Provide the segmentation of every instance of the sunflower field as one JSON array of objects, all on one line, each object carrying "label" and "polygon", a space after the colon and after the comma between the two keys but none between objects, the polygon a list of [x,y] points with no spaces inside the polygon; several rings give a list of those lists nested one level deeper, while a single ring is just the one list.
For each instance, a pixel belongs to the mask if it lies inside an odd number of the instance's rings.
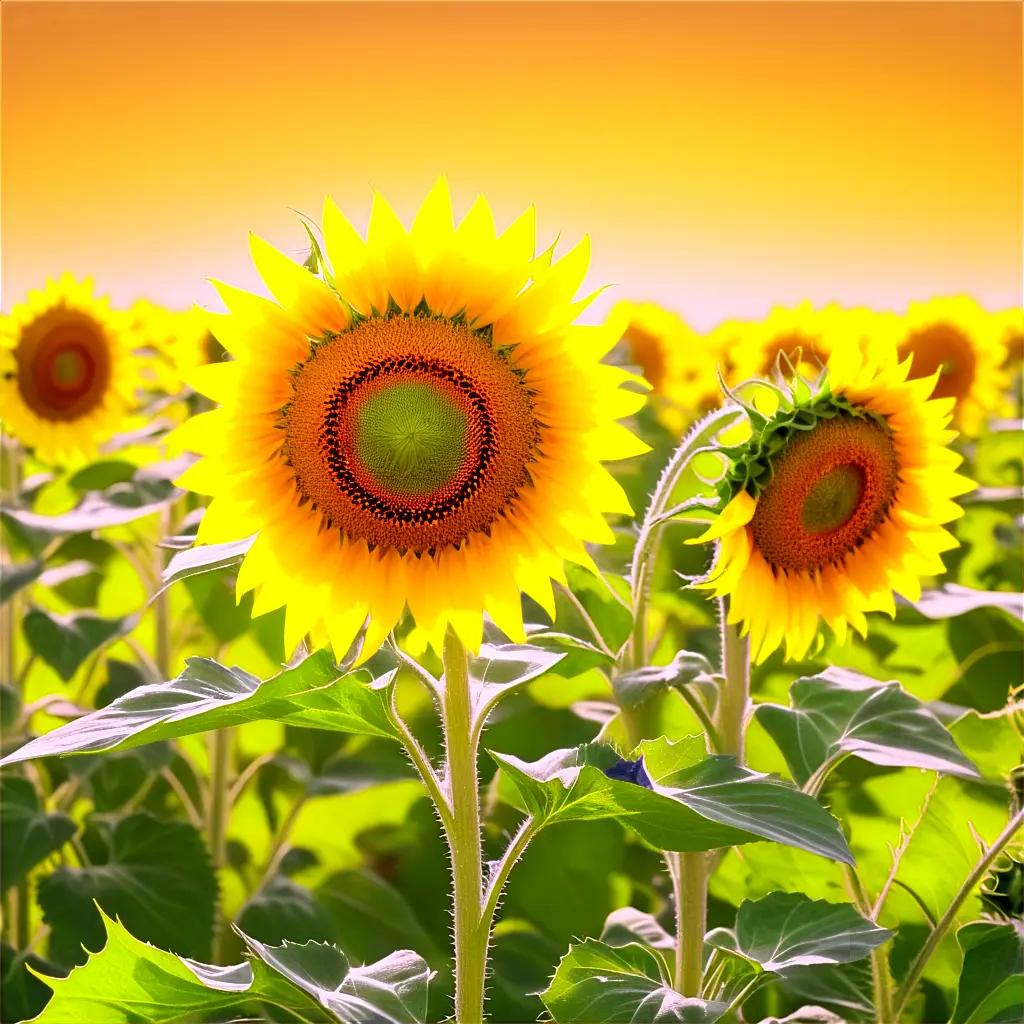
[{"label": "sunflower field", "polygon": [[1021,762],[1022,498],[1020,387],[1024,310],[988,310],[968,296],[940,296],[894,311],[803,303],[700,331],[660,304],[622,300],[595,319],[588,240],[551,243],[532,208],[499,229],[486,200],[455,210],[442,177],[407,223],[375,192],[365,233],[330,200],[317,221],[295,221],[298,260],[251,236],[262,295],[216,282],[218,312],[113,305],[93,282],[66,274],[44,282],[5,311],[0,332],[3,471],[2,1021],[89,1024],[253,1021],[357,1024],[697,1022],[1012,1022],[1024,1019],[1024,772]]}]

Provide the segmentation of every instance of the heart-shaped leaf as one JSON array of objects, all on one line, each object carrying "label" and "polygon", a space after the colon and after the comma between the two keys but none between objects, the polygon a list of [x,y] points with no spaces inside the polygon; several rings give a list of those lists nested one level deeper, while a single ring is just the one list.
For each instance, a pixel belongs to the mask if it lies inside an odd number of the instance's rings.
[{"label": "heart-shaped leaf", "polygon": [[91,864],[83,868],[62,867],[38,881],[38,901],[50,930],[50,956],[62,963],[80,963],[86,958],[82,946],[94,950],[102,944],[103,930],[97,904],[108,913],[117,915],[138,936],[186,955],[207,956],[210,952],[218,884],[201,834],[191,825],[160,820],[147,813],[136,813],[114,823],[107,819],[93,819],[83,833],[83,847],[89,852]]},{"label": "heart-shaped leaf", "polygon": [[957,933],[957,940],[964,954],[963,962],[951,1024],[985,1024],[990,1021],[1005,1021],[1024,1020],[1024,937],[1014,924],[980,921],[964,925]]},{"label": "heart-shaped leaf", "polygon": [[0,781],[0,861],[3,867],[3,889],[19,882],[28,871],[50,854],[60,849],[77,830],[73,820],[64,814],[46,812],[41,809],[35,788],[28,779],[5,775]]},{"label": "heart-shaped leaf", "polygon": [[998,608],[1009,613],[1019,620],[1024,616],[1024,594],[1002,591],[989,591],[979,590],[954,583],[946,583],[941,588],[924,592],[914,606],[921,614],[930,619],[943,619],[958,616],[977,608],[988,607]]},{"label": "heart-shaped leaf", "polygon": [[201,545],[174,553],[162,574],[162,585],[161,589],[165,589],[173,583],[191,576],[214,571],[240,564],[255,539],[254,536],[242,540],[212,545]]},{"label": "heart-shaped leaf", "polygon": [[537,679],[561,661],[565,655],[528,644],[511,644],[497,645],[484,643],[477,656],[471,658],[469,670],[475,719],[480,722],[501,698],[515,689]]},{"label": "heart-shaped leaf", "polygon": [[610,747],[594,744],[554,752],[532,764],[508,755],[491,753],[516,791],[522,806],[544,824],[575,820],[615,818],[660,850],[701,851],[767,839],[849,863],[853,860],[839,825],[814,799],[782,781],[744,768],[728,757],[705,757],[703,738],[693,737],[674,743],[663,738],[642,743],[634,753],[635,760],[623,759]]},{"label": "heart-shaped leaf", "polygon": [[949,732],[919,700],[903,690],[897,681],[881,683],[848,669],[830,668],[817,676],[798,679],[791,687],[791,708],[768,703],[757,705],[756,716],[782,752],[797,784],[803,785],[848,754],[878,765],[916,767],[970,777],[979,776],[973,764],[961,753]]},{"label": "heart-shaped leaf", "polygon": [[793,968],[815,965],[847,963],[861,959],[892,936],[891,932],[862,917],[851,905],[811,899],[799,892],[776,892],[754,901],[743,901],[738,908],[734,930],[719,928],[709,933],[705,942],[714,948],[738,955],[769,973],[782,974]]},{"label": "heart-shaped leaf", "polygon": [[70,680],[81,665],[88,657],[107,643],[129,632],[138,620],[136,615],[115,619],[105,619],[88,612],[61,615],[33,608],[22,619],[23,632],[31,650],[55,670],[64,681]]},{"label": "heart-shaped leaf", "polygon": [[590,938],[580,944],[573,945],[562,959],[548,987],[541,995],[541,999],[558,1024],[658,1024],[673,1022],[692,1022],[696,1024],[710,1024],[720,1018],[727,1008],[727,1004],[685,997],[671,988],[663,974],[662,961],[651,951],[636,943],[615,947]]},{"label": "heart-shaped leaf", "polygon": [[387,688],[394,674],[387,674],[371,686],[364,682],[365,673],[342,674],[327,651],[321,651],[264,682],[238,668],[227,668],[210,659],[189,658],[184,672],[171,682],[140,687],[96,712],[35,739],[12,753],[1,764],[50,755],[88,753],[121,749],[259,720],[271,720],[304,727],[395,738],[389,715]]}]

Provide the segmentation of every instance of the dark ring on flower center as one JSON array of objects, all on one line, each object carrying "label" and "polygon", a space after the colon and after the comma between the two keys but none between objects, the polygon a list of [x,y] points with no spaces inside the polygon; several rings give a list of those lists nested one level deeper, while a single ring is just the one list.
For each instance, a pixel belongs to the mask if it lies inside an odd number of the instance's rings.
[{"label": "dark ring on flower center", "polygon": [[[470,378],[453,366],[435,360],[407,356],[382,360],[371,364],[341,383],[328,401],[319,438],[322,456],[337,486],[348,495],[355,504],[379,518],[404,523],[433,523],[454,512],[479,490],[486,477],[495,452],[494,425],[487,401]],[[453,491],[444,485],[449,481],[438,481],[441,495],[417,501],[402,501],[399,495],[383,486],[372,489],[359,479],[353,465],[357,458],[349,431],[345,430],[346,413],[351,403],[358,398],[362,386],[385,377],[400,377],[408,374],[420,375],[457,390],[467,401],[472,413],[472,432],[477,438],[475,457],[467,472],[459,472],[459,486]]]}]

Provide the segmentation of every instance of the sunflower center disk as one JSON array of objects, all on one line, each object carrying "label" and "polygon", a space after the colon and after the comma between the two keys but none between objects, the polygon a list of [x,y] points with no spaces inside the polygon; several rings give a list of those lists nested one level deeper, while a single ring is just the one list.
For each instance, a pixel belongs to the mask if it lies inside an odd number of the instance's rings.
[{"label": "sunflower center disk", "polygon": [[796,435],[774,461],[772,479],[759,496],[751,527],[756,548],[774,569],[797,572],[816,572],[831,563],[838,564],[860,546],[883,522],[894,499],[898,480],[898,465],[893,442],[886,427],[875,420],[842,416],[820,421],[812,430]]},{"label": "sunflower center disk", "polygon": [[912,378],[926,377],[938,371],[939,376],[932,394],[934,398],[953,397],[959,399],[966,397],[970,392],[975,376],[976,360],[970,341],[956,328],[950,324],[939,323],[909,335],[899,347],[900,358],[904,359],[911,354],[913,358],[910,374]]},{"label": "sunflower center disk", "polygon": [[85,415],[100,403],[110,378],[110,359],[106,341],[95,324],[84,316],[59,308],[51,311],[27,328],[17,353],[19,390],[26,404],[42,418],[55,421],[69,421]]},{"label": "sunflower center disk", "polygon": [[423,496],[447,485],[456,475],[466,456],[469,427],[467,413],[439,388],[429,383],[413,379],[386,384],[364,400],[356,414],[357,420],[353,438],[355,454],[383,491],[391,491],[398,495]]},{"label": "sunflower center disk", "polygon": [[401,315],[364,320],[347,332],[322,341],[292,375],[293,399],[282,415],[285,438],[281,453],[294,472],[297,494],[321,513],[327,526],[372,545],[422,553],[460,544],[475,532],[487,532],[497,517],[511,513],[521,489],[529,484],[528,464],[537,457],[540,433],[523,375],[479,333],[462,324],[431,316]]}]

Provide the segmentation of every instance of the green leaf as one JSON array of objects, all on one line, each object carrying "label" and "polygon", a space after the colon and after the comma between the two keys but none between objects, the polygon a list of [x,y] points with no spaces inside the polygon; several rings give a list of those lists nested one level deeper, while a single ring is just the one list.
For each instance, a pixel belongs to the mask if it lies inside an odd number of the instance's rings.
[{"label": "green leaf", "polygon": [[513,690],[538,678],[550,670],[564,658],[563,654],[550,651],[528,644],[509,644],[497,645],[486,643],[481,646],[479,655],[471,657],[469,670],[474,708],[474,717],[478,720],[489,712],[500,699]]},{"label": "green leaf", "polygon": [[277,943],[287,938],[294,942],[303,942],[309,940],[332,941],[337,939],[330,917],[314,898],[308,889],[279,874],[257,893],[250,898],[242,909],[237,920],[238,928],[250,936],[264,942]]},{"label": "green leaf", "polygon": [[864,918],[850,905],[811,899],[799,892],[776,892],[755,901],[744,901],[739,906],[734,930],[719,928],[709,933],[705,941],[714,948],[738,955],[767,972],[781,975],[795,967],[853,962],[869,955],[872,949],[888,940],[893,933]]},{"label": "green leaf", "polygon": [[352,968],[340,949],[321,943],[272,947],[244,936],[249,961],[238,965],[217,966],[184,959],[135,939],[120,922],[101,914],[106,944],[66,978],[41,977],[53,990],[53,998],[36,1020],[44,1024],[156,1024],[206,1019],[210,1015],[257,1002],[272,1004],[309,1021],[324,1019],[324,1011],[343,1024],[421,1024],[425,1020],[427,983],[431,973],[424,962],[405,950],[369,966]]},{"label": "green leaf", "polygon": [[46,812],[41,809],[35,788],[28,779],[4,775],[0,780],[0,863],[3,869],[3,889],[19,882],[32,868],[46,857],[60,849],[77,830],[73,820],[64,814]]},{"label": "green leaf", "polygon": [[670,665],[645,667],[624,674],[614,679],[613,685],[618,702],[625,708],[636,707],[663,690],[695,685],[713,686],[715,677],[714,671],[709,661],[702,654],[686,651],[678,651]]},{"label": "green leaf", "polygon": [[132,615],[117,619],[105,619],[88,612],[61,615],[33,608],[22,619],[23,632],[31,650],[55,670],[64,681],[69,681],[84,661],[105,644],[131,631],[137,621],[137,616]]},{"label": "green leaf", "polygon": [[321,651],[264,682],[238,668],[228,668],[206,658],[189,658],[184,672],[171,682],[140,687],[92,714],[35,739],[6,757],[2,764],[53,755],[91,753],[120,749],[255,721],[270,720],[305,727],[394,738],[388,710],[387,688],[394,675],[389,673],[371,685],[361,681],[360,673],[341,674],[327,651]]},{"label": "green leaf", "polygon": [[705,1024],[718,1020],[727,1009],[727,1004],[685,997],[672,989],[662,973],[662,962],[654,953],[635,943],[615,948],[592,938],[573,946],[562,959],[548,987],[540,997],[557,1024],[652,1024],[664,1022],[691,1022]]},{"label": "green leaf", "polygon": [[634,942],[659,950],[675,950],[675,938],[665,930],[651,914],[640,911],[632,907],[625,907],[613,911],[606,920],[600,937],[601,941],[611,946],[622,946]]},{"label": "green leaf", "polygon": [[97,904],[106,912],[117,915],[138,936],[186,955],[200,957],[210,955],[218,883],[200,833],[188,824],[160,820],[147,813],[137,813],[116,822],[95,817],[83,832],[83,846],[89,854],[90,865],[83,868],[61,867],[39,881],[37,893],[44,920],[51,926],[50,955],[62,963],[78,963],[84,959],[82,944],[97,949],[104,935]]},{"label": "green leaf", "polygon": [[0,962],[2,969],[0,980],[0,1020],[6,1022],[23,1021],[38,1014],[51,996],[50,990],[37,978],[37,973],[59,973],[59,968],[28,950],[16,950],[4,941],[0,947]]},{"label": "green leaf", "polygon": [[175,553],[162,573],[162,591],[177,581],[196,575],[215,571],[240,564],[255,539],[254,535],[243,540],[212,545],[202,545]]},{"label": "green leaf", "polygon": [[434,941],[427,933],[403,895],[386,881],[365,868],[335,872],[316,889],[315,895],[318,903],[333,923],[335,936],[342,947],[356,959],[370,961],[399,946],[407,946],[423,956],[429,963],[440,965],[444,958]]},{"label": "green leaf", "polygon": [[688,851],[716,849],[764,839],[793,846],[850,864],[853,860],[838,823],[814,799],[778,779],[748,770],[728,757],[704,757],[703,739],[693,737],[674,743],[663,738],[642,743],[634,753],[638,761],[622,760],[611,747],[595,744],[554,752],[532,764],[508,755],[491,753],[516,791],[523,807],[545,824],[574,820],[614,818],[660,850]]},{"label": "green leaf", "polygon": [[108,459],[95,462],[82,468],[68,477],[67,483],[77,491],[102,491],[116,484],[124,483],[131,480],[139,468],[133,463],[125,460]]},{"label": "green leaf", "polygon": [[46,564],[39,560],[33,560],[5,566],[0,576],[0,604],[7,602],[16,593],[36,580],[44,570]]},{"label": "green leaf", "polygon": [[914,767],[977,778],[975,766],[961,753],[949,732],[919,700],[904,691],[898,682],[880,683],[851,670],[831,667],[817,676],[798,679],[790,689],[792,707],[767,703],[758,705],[755,714],[782,752],[797,784],[804,785],[814,774],[848,754],[877,765]]},{"label": "green leaf", "polygon": [[973,922],[959,929],[957,939],[964,957],[951,1024],[986,1024],[991,1021],[1017,1022],[1024,1019],[1024,938],[1019,924],[1007,923]]},{"label": "green leaf", "polygon": [[589,624],[572,600],[558,587],[555,593],[556,615],[555,622],[561,632],[586,637],[592,636],[591,622],[599,633],[604,643],[612,652],[617,651],[628,637],[632,627],[632,616],[628,601],[629,589],[627,581],[622,577],[608,572],[599,577],[588,570],[577,566],[570,566],[567,570],[568,589],[584,610]]}]

